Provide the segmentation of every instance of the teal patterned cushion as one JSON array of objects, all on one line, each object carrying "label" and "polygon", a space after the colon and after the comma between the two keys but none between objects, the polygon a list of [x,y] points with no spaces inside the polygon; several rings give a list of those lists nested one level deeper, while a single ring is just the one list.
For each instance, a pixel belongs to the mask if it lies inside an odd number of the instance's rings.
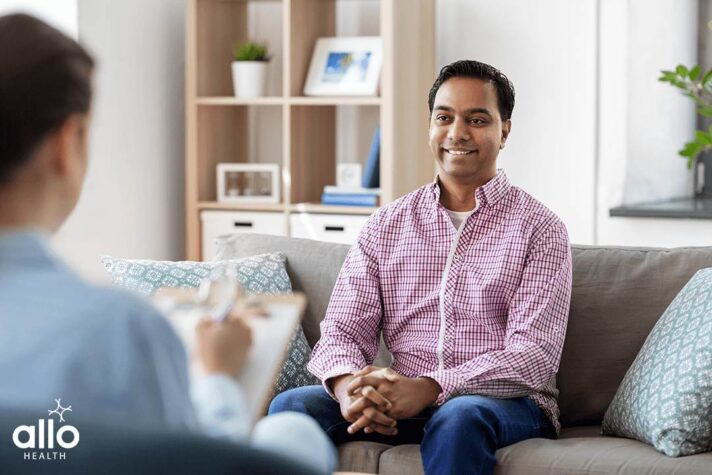
[{"label": "teal patterned cushion", "polygon": [[712,450],[712,268],[699,270],[678,294],[654,327],[627,373],[605,415],[603,425],[603,434],[636,439],[652,445],[659,451],[671,456],[689,455]]},{"label": "teal patterned cushion", "polygon": [[[281,253],[272,253],[231,260],[204,262],[183,261],[179,262],[168,261],[132,260],[102,255],[101,260],[113,283],[127,289],[151,296],[161,287],[184,288],[194,288],[199,286],[201,281],[215,271],[224,268],[241,283],[248,293],[264,293],[268,294],[291,293],[292,287],[286,268],[286,256]],[[314,384],[318,384],[318,380],[307,371],[306,366],[312,353],[300,325],[295,332],[291,340],[287,359],[275,383],[274,390],[275,395],[291,388]]]},{"label": "teal patterned cushion", "polygon": [[168,261],[132,260],[102,255],[101,260],[113,283],[127,289],[151,296],[161,287],[180,288],[197,288],[202,280],[218,269],[225,268],[230,276],[235,277],[244,287],[248,293],[265,293],[270,294],[291,293],[292,288],[286,269],[286,257],[280,253],[260,255],[234,260],[203,262],[184,261],[178,262]]}]

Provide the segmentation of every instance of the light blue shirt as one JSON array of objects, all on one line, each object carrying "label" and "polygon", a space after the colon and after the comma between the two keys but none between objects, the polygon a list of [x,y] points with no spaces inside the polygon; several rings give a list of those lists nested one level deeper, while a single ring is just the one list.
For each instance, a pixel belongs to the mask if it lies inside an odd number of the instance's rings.
[{"label": "light blue shirt", "polygon": [[45,238],[37,233],[0,234],[0,405],[38,409],[41,415],[55,406],[54,400],[60,398],[64,407],[71,405],[73,415],[106,419],[116,418],[134,423],[180,430],[201,430],[215,436],[241,439],[247,435],[249,420],[243,394],[235,381],[227,376],[212,376],[205,378],[192,388],[192,400],[184,347],[168,322],[151,304],[122,291],[94,286],[83,281],[58,260],[49,249]]}]

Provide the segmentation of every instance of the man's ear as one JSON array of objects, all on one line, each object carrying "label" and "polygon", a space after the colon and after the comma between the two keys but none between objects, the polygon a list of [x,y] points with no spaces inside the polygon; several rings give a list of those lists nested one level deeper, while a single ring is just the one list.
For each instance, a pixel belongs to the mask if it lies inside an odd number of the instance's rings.
[{"label": "man's ear", "polygon": [[65,120],[52,134],[49,139],[53,157],[53,169],[58,175],[63,176],[69,175],[71,171],[76,165],[76,161],[81,143],[81,135],[84,125],[80,115],[74,114]]},{"label": "man's ear", "polygon": [[504,122],[503,121],[502,129],[502,133],[500,145],[500,149],[503,149],[509,134],[511,132],[511,128],[512,124],[511,119],[509,119]]}]

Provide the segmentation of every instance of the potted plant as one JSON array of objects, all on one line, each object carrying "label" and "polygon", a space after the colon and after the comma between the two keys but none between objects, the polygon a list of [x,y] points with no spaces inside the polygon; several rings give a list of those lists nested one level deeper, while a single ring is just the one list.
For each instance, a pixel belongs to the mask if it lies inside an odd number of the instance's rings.
[{"label": "potted plant", "polygon": [[[689,68],[683,65],[678,65],[674,71],[663,71],[659,81],[668,83],[681,90],[682,94],[690,98],[695,102],[697,114],[705,118],[712,118],[712,69],[702,73],[700,66]],[[684,144],[678,154],[687,159],[688,168],[694,168],[694,182],[695,196],[712,197],[712,141],[712,124],[707,130],[697,130],[693,140]]]},{"label": "potted plant", "polygon": [[270,58],[265,44],[253,42],[247,42],[245,43],[239,43],[234,46],[234,60],[232,64],[233,83],[235,96],[241,98],[265,96],[266,70]]}]

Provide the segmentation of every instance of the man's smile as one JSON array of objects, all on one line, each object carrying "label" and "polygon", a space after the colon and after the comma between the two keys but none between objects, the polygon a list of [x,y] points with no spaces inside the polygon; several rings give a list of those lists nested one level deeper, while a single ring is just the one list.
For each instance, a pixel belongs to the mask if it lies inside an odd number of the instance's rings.
[{"label": "man's smile", "polygon": [[460,148],[442,148],[442,150],[453,156],[463,156],[471,154],[475,152],[475,150]]}]

